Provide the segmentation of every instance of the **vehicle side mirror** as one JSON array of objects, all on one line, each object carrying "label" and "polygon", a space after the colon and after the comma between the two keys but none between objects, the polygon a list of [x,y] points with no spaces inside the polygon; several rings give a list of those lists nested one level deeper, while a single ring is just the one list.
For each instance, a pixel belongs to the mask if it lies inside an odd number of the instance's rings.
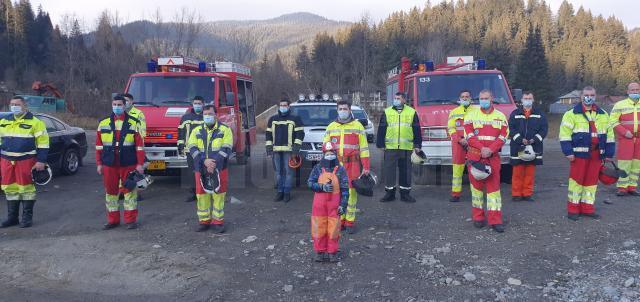
[{"label": "vehicle side mirror", "polygon": [[513,97],[515,102],[518,103],[521,101],[523,94],[523,90],[521,89],[513,89],[512,88],[511,93]]},{"label": "vehicle side mirror", "polygon": [[362,127],[366,127],[368,124],[368,119],[358,119],[358,121],[364,126]]}]

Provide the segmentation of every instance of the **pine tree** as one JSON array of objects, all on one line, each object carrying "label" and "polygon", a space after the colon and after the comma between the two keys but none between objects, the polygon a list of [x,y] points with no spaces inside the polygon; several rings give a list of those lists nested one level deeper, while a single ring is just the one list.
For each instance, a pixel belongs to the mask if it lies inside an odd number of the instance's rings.
[{"label": "pine tree", "polygon": [[553,97],[551,93],[548,69],[548,65],[539,27],[530,27],[526,43],[526,46],[520,54],[518,61],[515,86],[523,89],[533,91],[536,100],[543,103],[545,107],[553,101]]}]

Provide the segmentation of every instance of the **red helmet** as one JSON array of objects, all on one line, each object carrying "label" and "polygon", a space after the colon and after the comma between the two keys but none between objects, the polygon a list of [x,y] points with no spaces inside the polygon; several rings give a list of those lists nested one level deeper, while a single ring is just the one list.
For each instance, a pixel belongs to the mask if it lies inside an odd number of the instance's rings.
[{"label": "red helmet", "polygon": [[322,146],[322,152],[324,153],[328,151],[331,151],[336,152],[336,145],[332,142],[324,142]]},{"label": "red helmet", "polygon": [[603,164],[600,169],[599,172],[599,180],[605,185],[611,185],[617,182],[620,177],[627,177],[627,175],[625,171],[620,169],[613,163],[612,162],[613,168],[607,167]]},{"label": "red helmet", "polygon": [[290,157],[288,163],[291,168],[295,169],[299,168],[302,164],[302,158],[298,155],[294,155]]}]

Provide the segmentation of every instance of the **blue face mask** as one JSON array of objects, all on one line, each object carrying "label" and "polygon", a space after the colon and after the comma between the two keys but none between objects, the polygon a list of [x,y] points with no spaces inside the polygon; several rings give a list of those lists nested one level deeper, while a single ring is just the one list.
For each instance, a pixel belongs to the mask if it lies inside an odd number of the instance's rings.
[{"label": "blue face mask", "polygon": [[402,105],[401,101],[397,99],[394,99],[392,103],[394,107],[401,107]]},{"label": "blue face mask", "polygon": [[636,94],[638,93],[634,94],[629,94],[629,98],[634,99],[632,100],[636,100],[640,99],[640,94]]},{"label": "blue face mask", "polygon": [[115,115],[122,115],[124,112],[124,106],[112,106],[112,110]]},{"label": "blue face mask", "polygon": [[10,106],[10,108],[11,112],[15,115],[21,114],[22,112],[22,107],[20,106]]},{"label": "blue face mask", "polygon": [[324,156],[324,159],[329,161],[334,160],[335,160],[337,156],[336,155],[332,153],[333,154],[328,154]]},{"label": "blue face mask", "polygon": [[526,108],[531,108],[533,104],[533,100],[527,99],[523,99],[522,102],[523,107]]},{"label": "blue face mask", "polygon": [[490,108],[491,104],[491,103],[490,99],[480,99],[479,102],[480,108],[485,109],[485,110]]},{"label": "blue face mask", "polygon": [[213,125],[215,122],[215,117],[211,115],[204,115],[203,118],[204,123],[208,125]]},{"label": "blue face mask", "polygon": [[465,107],[468,107],[470,105],[470,101],[468,100],[463,99],[459,99],[459,104]]},{"label": "blue face mask", "polygon": [[586,105],[591,105],[595,102],[595,98],[590,96],[587,96],[583,97],[583,103]]},{"label": "blue face mask", "polygon": [[288,113],[289,109],[287,106],[279,106],[279,112],[283,114],[284,114]]},{"label": "blue face mask", "polygon": [[349,116],[349,112],[347,111],[338,111],[338,116],[340,120],[346,120]]},{"label": "blue face mask", "polygon": [[194,104],[193,107],[194,112],[199,114],[201,113],[203,109],[203,105],[201,104]]}]

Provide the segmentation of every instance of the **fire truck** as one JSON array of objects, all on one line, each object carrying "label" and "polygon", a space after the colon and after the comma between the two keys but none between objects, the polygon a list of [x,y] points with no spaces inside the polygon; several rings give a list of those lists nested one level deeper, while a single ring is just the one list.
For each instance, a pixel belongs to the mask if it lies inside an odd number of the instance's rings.
[{"label": "fire truck", "polygon": [[[484,89],[489,89],[494,93],[494,106],[508,117],[515,108],[514,95],[518,100],[522,94],[522,90],[518,89],[510,91],[506,79],[501,71],[495,69],[491,70],[486,69],[486,62],[482,59],[475,61],[471,55],[460,57],[448,57],[446,63],[435,65],[433,61],[412,62],[407,58],[401,58],[401,65],[388,72],[386,92],[388,105],[390,106],[394,96],[399,91],[407,94],[407,101],[418,113],[421,125],[423,139],[422,148],[427,157],[425,166],[414,166],[415,181],[419,184],[443,184],[450,183],[452,161],[451,140],[447,132],[447,122],[450,111],[456,107],[460,92],[468,89],[472,94],[474,106],[477,106],[479,92]],[[511,182],[510,151],[509,142],[502,149],[500,153],[502,163],[501,178],[503,182]]]},{"label": "fire truck", "polygon": [[149,161],[148,172],[154,175],[178,175],[181,169],[187,168],[186,157],[178,153],[177,144],[178,127],[181,117],[190,109],[191,101],[195,96],[202,96],[207,104],[215,104],[219,121],[232,128],[234,141],[233,154],[238,164],[246,164],[247,158],[251,153],[251,145],[256,143],[255,102],[250,68],[240,64],[231,62],[206,62],[180,56],[154,58],[147,63],[147,72],[132,74],[129,79],[125,91],[134,97],[135,106],[144,112],[147,125],[147,133],[144,139],[146,157]]}]

